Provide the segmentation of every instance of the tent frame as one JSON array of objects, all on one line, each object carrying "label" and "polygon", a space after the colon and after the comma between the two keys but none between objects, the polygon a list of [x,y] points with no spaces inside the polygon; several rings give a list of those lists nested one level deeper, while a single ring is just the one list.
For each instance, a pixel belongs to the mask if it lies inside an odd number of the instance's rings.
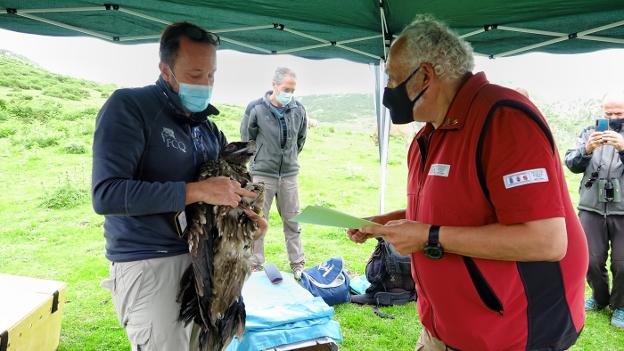
[{"label": "tent frame", "polygon": [[[221,40],[233,45],[250,49],[262,54],[289,54],[326,47],[334,47],[379,61],[374,64],[375,87],[373,96],[378,129],[379,155],[381,165],[379,211],[384,213],[384,198],[386,181],[389,134],[390,124],[386,109],[382,104],[383,89],[387,80],[385,65],[392,40],[397,37],[389,32],[385,9],[385,0],[379,0],[380,34],[366,36],[337,41],[332,41],[298,31],[280,23],[232,28],[213,29],[209,31],[219,35]],[[169,25],[173,22],[128,9],[117,4],[105,4],[101,6],[54,8],[21,9],[13,8],[5,8],[0,15],[14,15],[84,34],[111,42],[134,42],[160,39],[160,34],[136,36],[111,36],[95,31],[59,22],[39,16],[38,14],[107,11],[117,11],[130,16],[165,25]],[[495,24],[488,24],[479,29],[461,35],[462,38],[469,38],[487,32],[497,30],[538,35],[552,38],[533,44],[496,54],[485,55],[491,59],[519,54],[568,40],[587,40],[618,44],[624,44],[624,39],[613,38],[598,36],[592,34],[609,29],[624,26],[624,19],[612,23],[574,33],[563,33]],[[225,36],[221,34],[259,30],[277,30],[314,41],[315,44],[281,50],[271,50]],[[383,47],[383,57],[348,46],[347,44],[381,38]]]},{"label": "tent frame", "polygon": [[[217,34],[247,31],[272,29],[287,32],[297,36],[315,41],[319,44],[305,46],[283,50],[270,50],[226,37],[220,36],[223,41],[235,45],[258,51],[263,54],[287,54],[325,47],[335,47],[374,59],[380,59],[377,55],[350,47],[345,44],[368,40],[379,39],[383,41],[384,55],[381,59],[386,59],[388,51],[390,38],[387,26],[384,0],[379,0],[381,34],[336,41],[331,41],[301,32],[279,23],[226,29],[213,29],[209,31]],[[42,17],[38,14],[55,13],[88,12],[105,11],[117,11],[132,16],[153,22],[168,25],[172,22],[131,10],[116,4],[105,4],[101,6],[27,9],[7,8],[0,12],[0,15],[15,15],[95,37],[112,42],[127,42],[147,40],[156,40],[160,38],[160,34],[137,36],[111,36],[88,29],[67,24]],[[555,38],[501,53],[486,55],[491,58],[511,56],[564,41],[577,39],[603,42],[615,44],[624,44],[624,39],[592,35],[594,33],[618,27],[624,26],[624,19],[612,23],[578,32],[570,33],[555,32],[495,24],[489,24],[480,29],[461,35],[462,38],[469,38],[476,35],[495,30],[541,35]]]},{"label": "tent frame", "polygon": [[[146,40],[156,40],[160,38],[160,34],[140,36],[130,36],[126,37],[118,36],[111,36],[84,28],[79,27],[44,18],[36,14],[57,13],[86,12],[105,11],[118,11],[126,14],[132,16],[153,22],[168,25],[172,24],[173,22],[140,13],[136,11],[127,9],[115,4],[107,4],[97,7],[48,8],[30,9],[24,9],[8,8],[0,14],[15,15],[91,36],[111,42],[126,42]],[[247,43],[239,41],[220,35],[220,39],[225,42],[257,51],[264,54],[286,54],[319,48],[332,46],[374,59],[379,59],[379,56],[347,46],[346,44],[367,40],[382,38],[381,34],[348,39],[340,41],[331,41],[301,32],[279,23],[271,24],[236,28],[220,29],[212,29],[208,31],[216,34],[271,29],[287,32],[297,36],[321,43],[319,44],[311,45],[283,50],[270,50]]]}]

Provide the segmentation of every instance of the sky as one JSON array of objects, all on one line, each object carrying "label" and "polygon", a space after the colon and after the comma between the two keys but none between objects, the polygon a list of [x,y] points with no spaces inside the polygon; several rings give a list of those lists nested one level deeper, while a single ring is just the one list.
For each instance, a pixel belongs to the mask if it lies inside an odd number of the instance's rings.
[{"label": "sky", "polygon": [[[624,91],[624,49],[612,49],[585,54],[561,55],[534,53],[505,58],[489,59],[477,55],[475,71],[485,71],[490,81],[499,84],[527,89],[532,97],[548,102],[582,100],[588,98],[600,98],[608,91]],[[141,86],[153,83],[158,77],[158,44],[125,45],[113,44],[100,39],[80,37],[49,37],[18,33],[0,29],[0,49],[5,49],[26,57],[43,68],[53,72],[105,83],[113,83],[121,87]],[[373,67],[340,59],[320,60],[308,60],[289,55],[260,55],[244,54],[229,50],[220,50],[218,54],[218,68],[214,90],[214,102],[244,104],[260,96],[270,88],[273,71],[277,66],[285,66],[294,70],[298,77],[296,95],[352,93],[372,93],[374,85]]]}]

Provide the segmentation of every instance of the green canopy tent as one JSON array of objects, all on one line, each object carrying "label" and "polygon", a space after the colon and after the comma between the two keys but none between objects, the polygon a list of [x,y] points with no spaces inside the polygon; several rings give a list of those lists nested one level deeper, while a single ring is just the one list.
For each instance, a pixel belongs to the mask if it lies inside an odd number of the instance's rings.
[{"label": "green canopy tent", "polygon": [[487,0],[475,1],[431,0],[427,1],[393,0],[320,0],[303,1],[281,0],[179,0],[175,1],[153,0],[120,1],[108,3],[82,0],[65,1],[55,0],[0,0],[0,28],[34,34],[61,36],[87,35],[122,44],[156,42],[164,26],[177,21],[192,22],[220,35],[222,43],[221,48],[259,54],[289,54],[312,59],[339,58],[376,65],[375,105],[378,124],[382,181],[380,207],[383,211],[383,202],[389,123],[385,110],[380,103],[384,80],[383,67],[391,41],[417,13],[429,13],[444,21],[471,43],[477,54],[495,58],[535,51],[554,53],[578,53],[610,48],[624,48],[624,0]]}]

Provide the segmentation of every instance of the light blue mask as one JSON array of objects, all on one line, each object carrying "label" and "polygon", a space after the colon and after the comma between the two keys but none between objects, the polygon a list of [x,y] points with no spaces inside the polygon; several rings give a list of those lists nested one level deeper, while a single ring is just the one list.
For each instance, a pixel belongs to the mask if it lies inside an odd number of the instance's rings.
[{"label": "light blue mask", "polygon": [[212,86],[206,85],[201,85],[185,83],[180,82],[171,71],[173,76],[176,80],[178,82],[179,88],[178,94],[184,107],[190,112],[200,112],[206,109],[209,105],[212,93]]},{"label": "light blue mask", "polygon": [[212,93],[212,87],[208,85],[200,85],[183,83],[179,82],[179,90],[178,94],[184,106],[188,111],[193,112],[200,112],[206,109],[209,105]]},{"label": "light blue mask", "polygon": [[281,91],[276,98],[277,102],[278,102],[282,105],[287,105],[291,101],[293,97],[293,93],[289,93],[282,91]]}]

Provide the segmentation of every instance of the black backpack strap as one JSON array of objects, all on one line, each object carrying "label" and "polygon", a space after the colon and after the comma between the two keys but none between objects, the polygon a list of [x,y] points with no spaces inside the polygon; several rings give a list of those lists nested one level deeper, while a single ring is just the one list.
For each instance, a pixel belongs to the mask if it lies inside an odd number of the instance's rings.
[{"label": "black backpack strap", "polygon": [[415,293],[411,291],[401,290],[397,289],[392,292],[378,292],[374,294],[374,298],[376,305],[380,306],[384,306],[403,305],[415,300]]},{"label": "black backpack strap", "polygon": [[510,100],[499,100],[490,109],[482,128],[477,145],[476,156],[476,168],[479,181],[484,194],[489,203],[493,207],[488,188],[482,162],[483,145],[492,122],[493,117],[498,108],[503,107],[510,107],[522,111],[526,117],[535,122],[543,132],[547,138],[551,146],[554,155],[555,152],[555,145],[553,135],[545,123],[531,107],[518,101]]},{"label": "black backpack strap", "polygon": [[394,319],[396,318],[392,315],[382,312],[377,305],[375,305],[371,307],[373,311],[378,317],[386,319]]},{"label": "black backpack strap", "polygon": [[[493,104],[488,113],[484,122],[478,141],[476,152],[476,169],[481,188],[490,206],[494,207],[488,189],[482,160],[483,146],[495,113],[499,108],[504,107],[514,108],[523,112],[525,116],[537,124],[546,136],[551,146],[554,155],[555,152],[555,145],[553,136],[546,124],[544,122],[532,108],[520,102],[512,100],[500,100]],[[483,276],[472,257],[463,256],[464,263],[478,294],[487,307],[502,314],[503,308],[501,302]]]}]

